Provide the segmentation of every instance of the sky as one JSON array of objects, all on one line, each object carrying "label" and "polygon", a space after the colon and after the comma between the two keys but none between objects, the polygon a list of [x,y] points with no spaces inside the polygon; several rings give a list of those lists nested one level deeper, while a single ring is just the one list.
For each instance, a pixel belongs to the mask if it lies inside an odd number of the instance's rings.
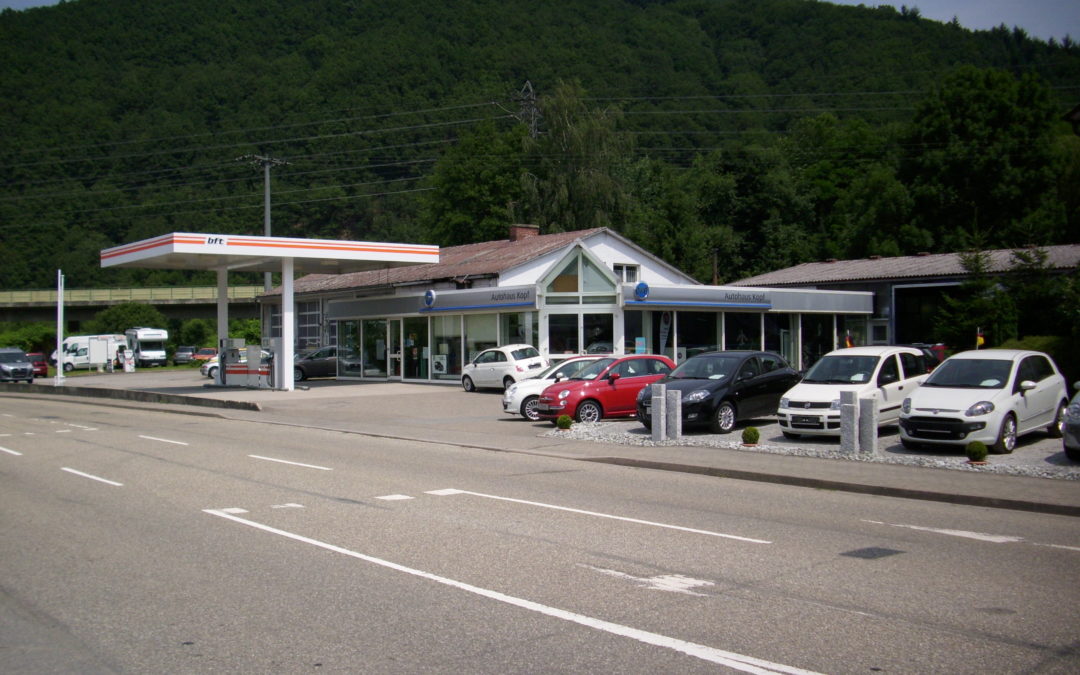
[{"label": "sky", "polygon": [[[875,0],[829,0],[835,4],[876,6],[889,5],[899,8],[902,4],[918,8],[924,18],[947,22],[955,16],[963,27],[975,30],[991,29],[1003,23],[1010,29],[1016,26],[1024,29],[1030,36],[1047,40],[1052,37],[1059,40],[1068,34],[1074,41],[1080,41],[1080,0],[906,0],[902,2],[879,2]],[[58,0],[0,0],[0,9],[7,8],[19,9],[56,4]]]}]

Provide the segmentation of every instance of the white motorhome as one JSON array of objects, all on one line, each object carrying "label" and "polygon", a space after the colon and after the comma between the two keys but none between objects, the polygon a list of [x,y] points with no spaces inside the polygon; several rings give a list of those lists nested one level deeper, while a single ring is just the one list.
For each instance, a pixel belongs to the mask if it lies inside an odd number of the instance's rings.
[{"label": "white motorhome", "polygon": [[139,367],[158,365],[166,366],[166,343],[168,339],[168,332],[163,329],[139,327],[126,330],[127,344],[128,349],[133,356],[134,364]]},{"label": "white motorhome", "polygon": [[63,353],[62,360],[62,367],[65,372],[69,372],[77,368],[90,368],[101,365],[105,365],[115,359],[118,347],[126,346],[126,339],[124,335],[118,334],[106,334],[102,335],[90,335],[70,336],[64,339],[62,346]]}]

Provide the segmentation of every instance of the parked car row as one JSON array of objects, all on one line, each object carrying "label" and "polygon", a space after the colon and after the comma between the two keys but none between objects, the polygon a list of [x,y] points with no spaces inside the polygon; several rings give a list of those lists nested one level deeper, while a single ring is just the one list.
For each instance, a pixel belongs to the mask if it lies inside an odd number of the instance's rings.
[{"label": "parked car row", "polygon": [[[729,433],[740,421],[776,415],[784,437],[840,434],[841,392],[852,391],[857,399],[876,399],[880,425],[899,425],[901,443],[907,447],[962,447],[973,441],[982,441],[995,453],[1012,453],[1020,436],[1040,430],[1062,440],[1068,458],[1080,461],[1080,393],[1069,403],[1065,380],[1049,356],[1034,351],[991,349],[958,353],[938,364],[936,355],[918,346],[873,346],[839,349],[825,355],[802,377],[778,354],[762,351],[728,351],[697,354],[677,366],[663,355],[575,356],[522,380],[509,354],[500,374],[487,376],[484,386],[506,385],[502,401],[504,412],[534,420],[554,420],[565,413],[581,423],[635,415],[646,428],[651,428],[652,386],[663,383],[668,391],[680,391],[684,427],[708,427],[713,433]],[[461,381],[468,392],[476,389],[475,363]]]}]

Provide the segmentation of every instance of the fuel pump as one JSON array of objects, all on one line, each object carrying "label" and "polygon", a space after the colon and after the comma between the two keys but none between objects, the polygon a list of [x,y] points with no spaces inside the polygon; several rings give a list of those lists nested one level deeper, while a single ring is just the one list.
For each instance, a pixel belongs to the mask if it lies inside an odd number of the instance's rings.
[{"label": "fuel pump", "polygon": [[[217,384],[221,386],[225,386],[227,382],[227,372],[230,365],[240,364],[241,358],[241,354],[245,346],[245,340],[241,338],[228,338],[221,341],[221,345],[219,349],[219,365],[216,375]],[[245,380],[242,384],[247,384]]]}]

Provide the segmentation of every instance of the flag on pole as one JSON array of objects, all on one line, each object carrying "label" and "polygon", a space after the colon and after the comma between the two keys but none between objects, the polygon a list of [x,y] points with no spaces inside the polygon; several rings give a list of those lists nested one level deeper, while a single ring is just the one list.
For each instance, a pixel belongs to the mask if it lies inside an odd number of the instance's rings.
[{"label": "flag on pole", "polygon": [[977,327],[976,332],[976,349],[978,349],[985,344],[985,340],[983,332],[980,327]]}]

